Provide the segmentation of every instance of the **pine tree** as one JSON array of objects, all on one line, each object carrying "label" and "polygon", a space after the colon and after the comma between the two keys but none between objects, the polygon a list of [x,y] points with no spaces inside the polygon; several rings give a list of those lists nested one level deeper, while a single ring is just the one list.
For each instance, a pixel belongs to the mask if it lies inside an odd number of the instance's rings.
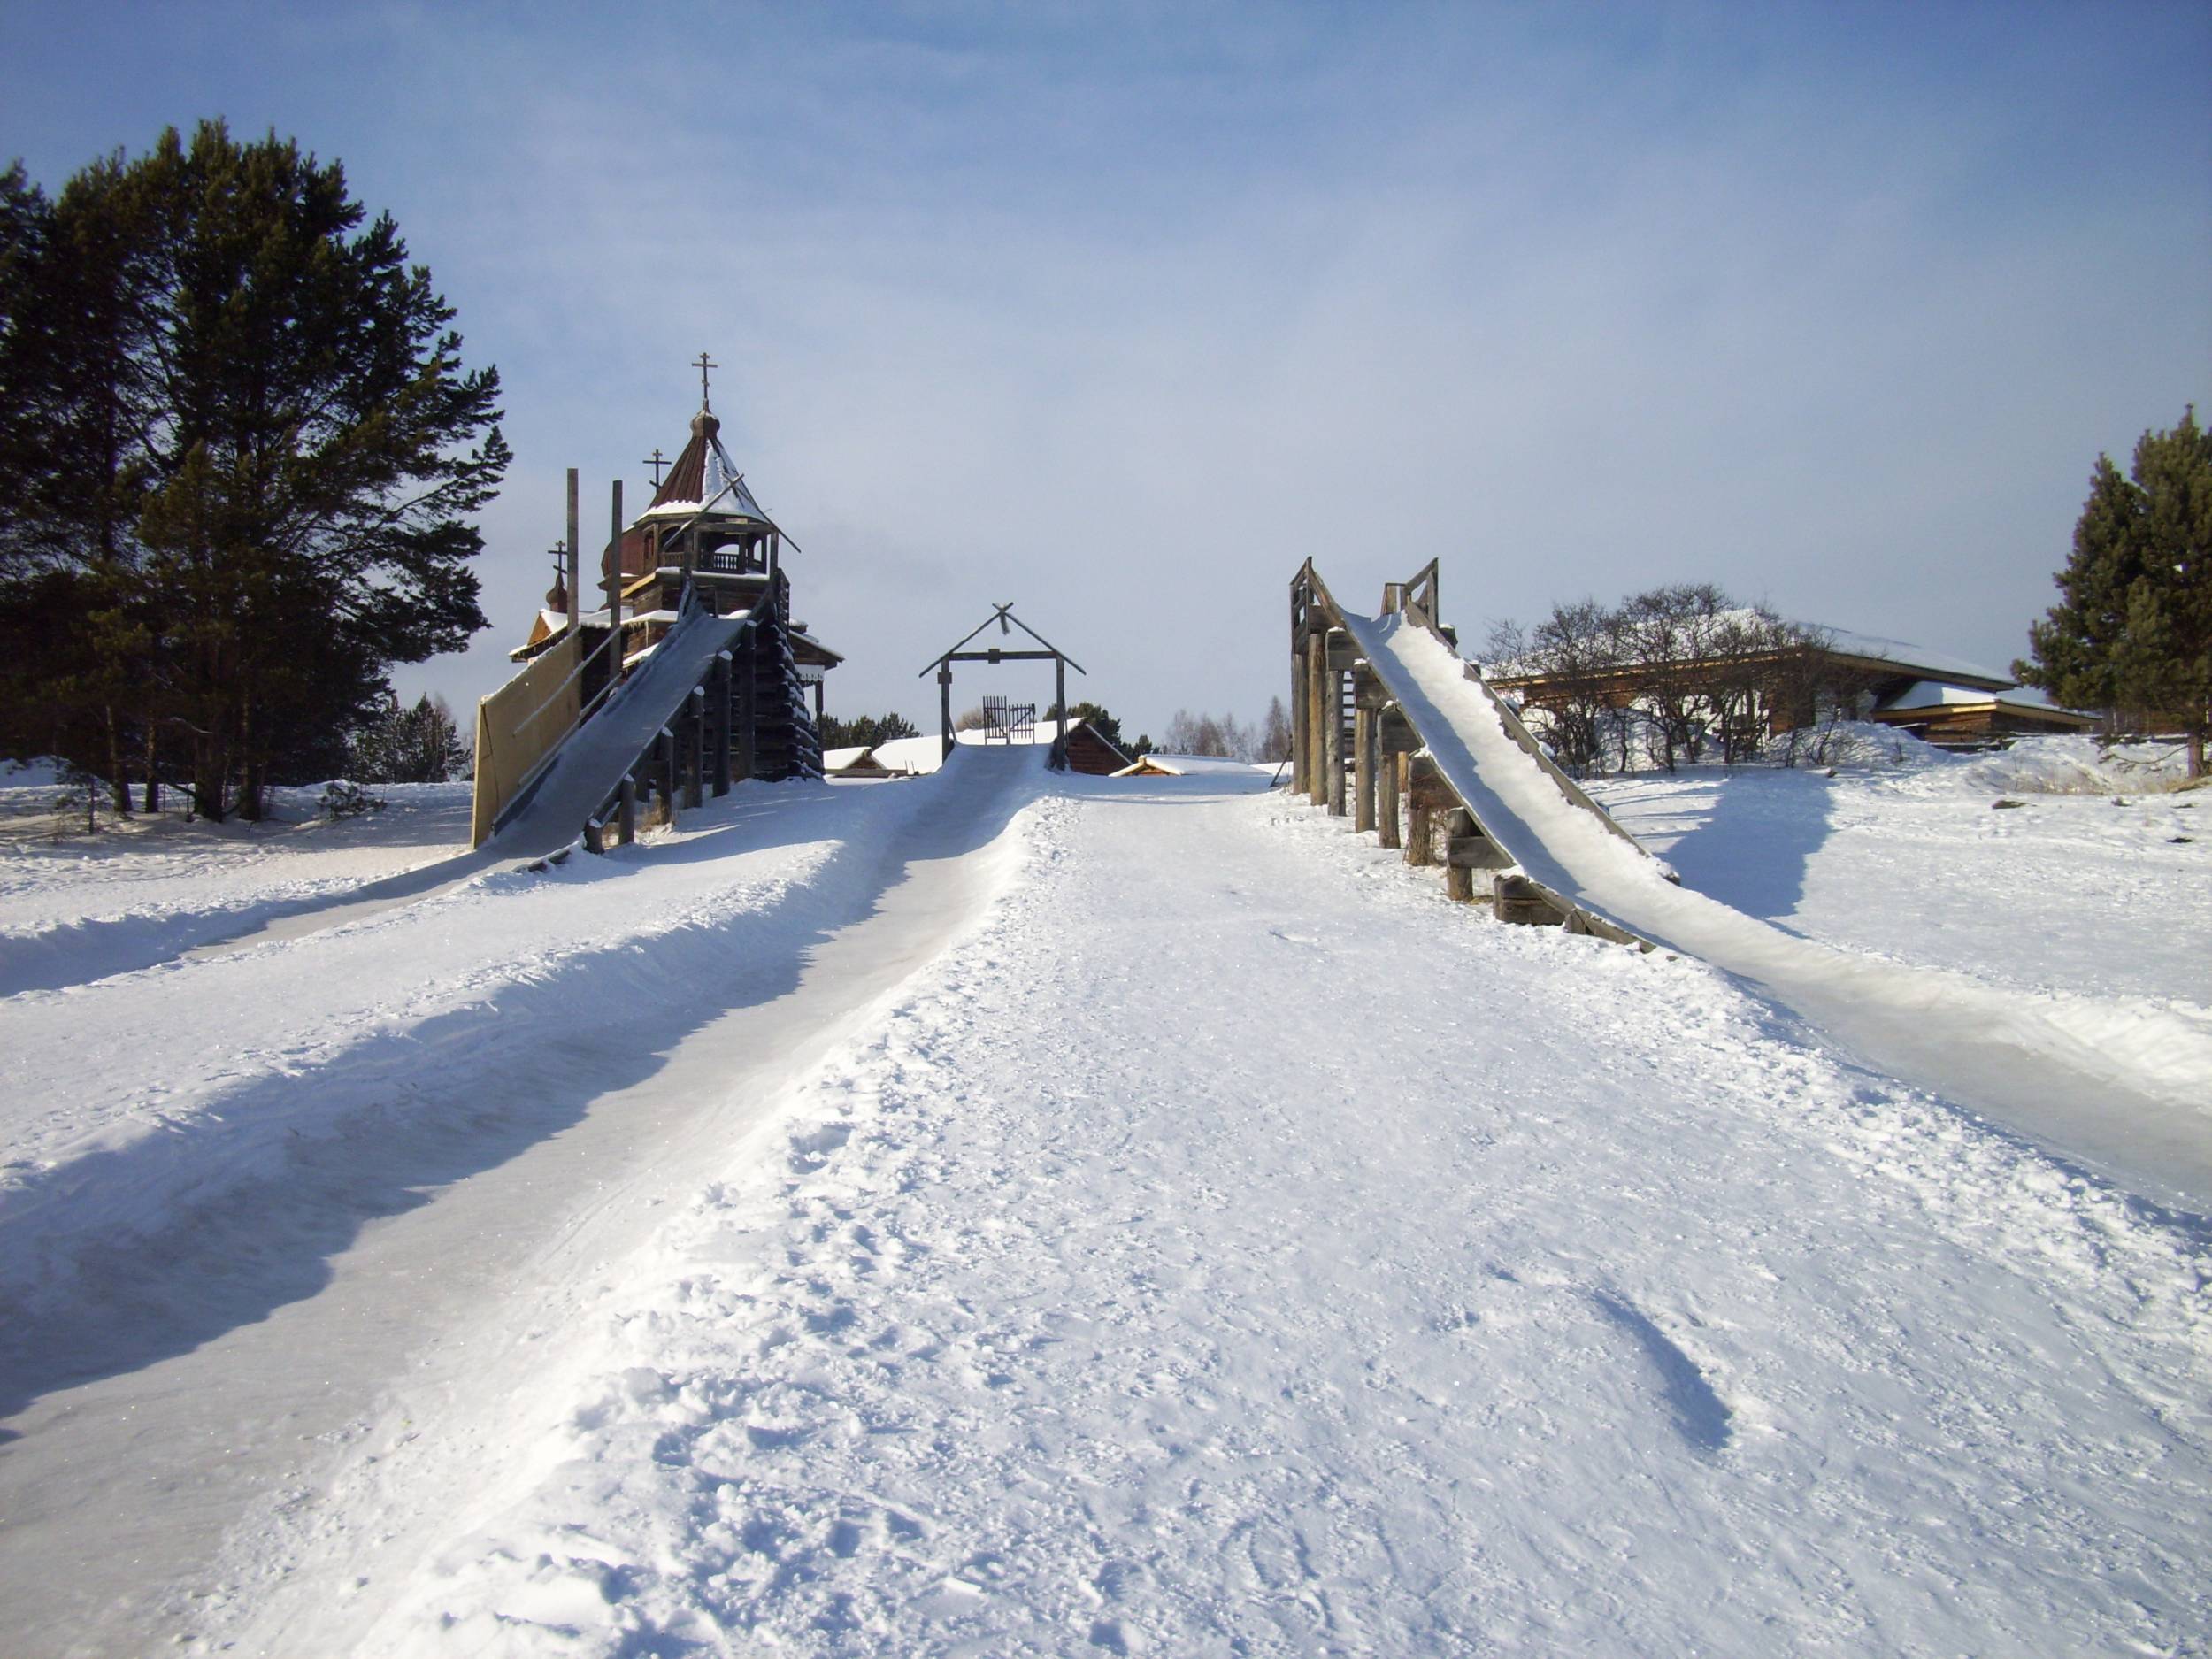
[{"label": "pine tree", "polygon": [[403,708],[395,698],[389,699],[380,718],[357,732],[347,759],[346,772],[353,780],[375,783],[434,783],[451,781],[467,773],[470,757],[450,709],[442,696],[424,695],[411,708]]},{"label": "pine tree", "polygon": [[2016,676],[2070,706],[2108,710],[2147,724],[2177,724],[2188,740],[2190,776],[2203,775],[2206,735],[2212,727],[2212,436],[2198,427],[2192,404],[2175,429],[2144,433],[2124,478],[2107,455],[2098,457],[2088,497],[2076,526],[2072,557],[2055,577],[2062,599],[2030,632],[2032,658],[2014,664]]},{"label": "pine tree", "polygon": [[451,314],[385,216],[368,222],[342,173],[274,136],[242,146],[217,122],[165,134],[148,157],[96,163],[50,204],[13,171],[0,180],[0,493],[21,509],[0,535],[0,630],[33,654],[6,667],[78,754],[127,747],[126,726],[184,753],[200,810],[257,814],[267,782],[326,776],[344,761],[346,733],[377,717],[388,695],[387,667],[456,648],[484,623],[471,561],[482,541],[466,518],[492,496],[509,456],[497,427],[495,371],[464,372]]}]

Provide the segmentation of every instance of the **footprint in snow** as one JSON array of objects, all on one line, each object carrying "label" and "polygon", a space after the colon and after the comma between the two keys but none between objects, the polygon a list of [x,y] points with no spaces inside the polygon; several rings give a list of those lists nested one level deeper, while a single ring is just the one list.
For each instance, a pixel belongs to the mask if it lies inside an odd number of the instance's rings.
[{"label": "footprint in snow", "polygon": [[1678,1433],[1694,1449],[1711,1455],[1726,1449],[1733,1435],[1732,1413],[1711,1386],[1696,1363],[1647,1316],[1616,1292],[1601,1290],[1589,1293],[1589,1299],[1604,1317],[1635,1340],[1655,1372]]}]

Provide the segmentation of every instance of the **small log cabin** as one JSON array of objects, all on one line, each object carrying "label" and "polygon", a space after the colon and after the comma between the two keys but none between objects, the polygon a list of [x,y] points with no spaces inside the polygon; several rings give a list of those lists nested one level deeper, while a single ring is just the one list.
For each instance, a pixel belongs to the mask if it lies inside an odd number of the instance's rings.
[{"label": "small log cabin", "polygon": [[2094,730],[2099,723],[2094,717],[2059,708],[2038,690],[2013,686],[1999,690],[1971,688],[1938,681],[1922,680],[1876,707],[1870,718],[1877,722],[1907,731],[1937,747],[1968,749],[1986,747],[2008,736]]}]

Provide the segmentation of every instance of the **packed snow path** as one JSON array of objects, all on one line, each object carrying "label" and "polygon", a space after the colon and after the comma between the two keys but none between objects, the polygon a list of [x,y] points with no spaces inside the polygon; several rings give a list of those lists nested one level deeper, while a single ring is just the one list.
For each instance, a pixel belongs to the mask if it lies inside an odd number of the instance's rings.
[{"label": "packed snow path", "polygon": [[994,855],[1000,895],[945,954],[857,1018],[741,1141],[702,1141],[651,1187],[668,1218],[525,1270],[472,1310],[466,1363],[433,1355],[322,1467],[234,1534],[220,1570],[190,1580],[201,1640],[247,1653],[597,1654],[2047,1653],[2203,1651],[2210,1619],[2200,1566],[2212,1479],[2212,1339],[2204,1229],[2105,1187],[1935,1099],[1825,1053],[1808,1028],[1703,964],[1478,923],[1401,864],[1312,810],[1194,778],[1141,789],[1071,781],[1022,812]]}]

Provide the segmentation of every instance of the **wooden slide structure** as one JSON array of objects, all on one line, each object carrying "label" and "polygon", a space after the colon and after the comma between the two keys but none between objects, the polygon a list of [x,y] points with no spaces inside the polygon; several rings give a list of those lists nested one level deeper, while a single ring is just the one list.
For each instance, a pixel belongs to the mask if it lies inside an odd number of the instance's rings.
[{"label": "wooden slide structure", "polygon": [[[1441,867],[1451,898],[1488,905],[1502,922],[1550,926],[1649,950],[1655,944],[1582,895],[1566,866],[1543,844],[1549,814],[1527,810],[1528,782],[1540,773],[1544,805],[1586,815],[1666,880],[1673,877],[1553,761],[1503,700],[1458,655],[1455,635],[1440,622],[1435,560],[1408,581],[1386,583],[1381,615],[1372,618],[1345,612],[1308,559],[1291,581],[1294,743],[1291,788],[1403,853],[1409,864]],[[1510,745],[1481,741],[1443,710],[1417,670],[1423,651],[1432,664],[1440,646],[1477,696],[1476,718],[1493,717]],[[1506,790],[1485,769],[1522,772]]]},{"label": "wooden slide structure", "polygon": [[749,676],[733,672],[733,656],[755,619],[746,611],[718,617],[686,590],[680,620],[626,677],[609,680],[600,706],[577,709],[494,817],[482,844],[503,856],[541,856],[560,851],[580,839],[589,852],[632,841],[640,824],[672,821],[678,807],[699,807],[707,794],[727,795],[733,777],[749,773],[755,696]]}]

